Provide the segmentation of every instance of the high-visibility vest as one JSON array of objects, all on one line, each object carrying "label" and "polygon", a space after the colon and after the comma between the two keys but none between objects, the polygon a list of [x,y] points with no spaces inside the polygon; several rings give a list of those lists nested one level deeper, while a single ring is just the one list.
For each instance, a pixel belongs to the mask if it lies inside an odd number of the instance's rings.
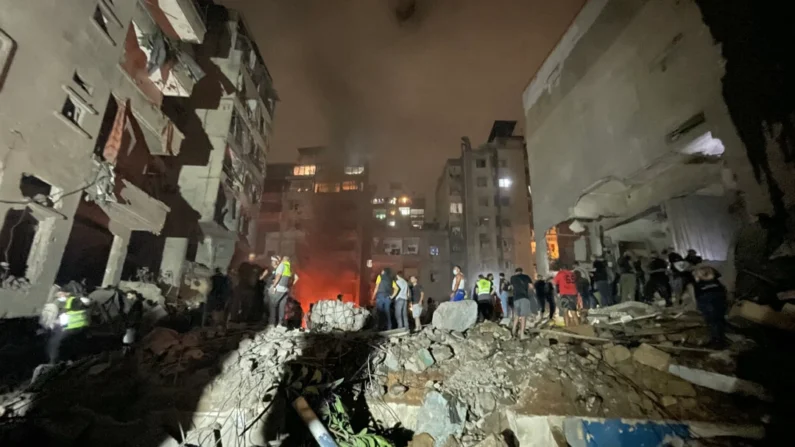
[{"label": "high-visibility vest", "polygon": [[284,268],[281,277],[279,281],[279,286],[289,287],[292,277],[291,265],[289,261],[283,261],[282,264]]},{"label": "high-visibility vest", "polygon": [[62,315],[61,324],[67,330],[79,329],[88,326],[89,320],[87,309],[73,309],[72,307],[76,298],[73,296],[69,296],[65,305],[65,311]]},{"label": "high-visibility vest", "polygon": [[490,281],[486,279],[479,279],[477,282],[477,287],[478,295],[486,294],[490,294],[491,285]]}]

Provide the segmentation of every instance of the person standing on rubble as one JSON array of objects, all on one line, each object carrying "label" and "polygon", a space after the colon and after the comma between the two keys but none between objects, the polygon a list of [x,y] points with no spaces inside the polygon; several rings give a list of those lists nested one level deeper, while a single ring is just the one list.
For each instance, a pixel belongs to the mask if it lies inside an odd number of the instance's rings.
[{"label": "person standing on rubble", "polygon": [[398,270],[395,281],[398,291],[394,301],[396,322],[399,329],[408,329],[409,327],[408,311],[409,289],[409,284],[403,276],[403,272]]},{"label": "person standing on rubble", "polygon": [[667,271],[669,263],[659,256],[657,252],[652,252],[652,257],[648,265],[649,273],[649,277],[644,292],[644,300],[647,302],[653,302],[655,294],[659,294],[665,301],[666,307],[672,307],[671,292],[671,288]]},{"label": "person standing on rubble", "polygon": [[231,280],[224,274],[220,268],[216,268],[211,280],[211,287],[206,304],[212,324],[215,326],[225,326],[226,322],[226,312],[229,298],[232,289],[231,284]]},{"label": "person standing on rubble", "polygon": [[619,259],[617,263],[619,274],[619,295],[618,302],[625,302],[634,301],[636,292],[637,282],[637,278],[632,265],[632,260],[629,254],[625,252]]},{"label": "person standing on rubble", "polygon": [[691,296],[695,296],[697,307],[709,327],[711,337],[710,346],[717,348],[722,348],[726,346],[725,327],[726,327],[725,316],[727,309],[727,288],[719,281],[720,275],[714,268],[707,266],[699,266],[693,272],[694,282],[687,285],[688,292]]},{"label": "person standing on rubble", "polygon": [[564,322],[565,326],[574,326],[577,322],[576,312],[578,308],[578,294],[576,286],[576,277],[573,271],[565,267],[567,266],[561,266],[553,281],[558,291],[560,307],[564,310]]},{"label": "person standing on rubble", "polygon": [[47,347],[48,360],[51,364],[55,364],[61,359],[62,349],[65,342],[77,342],[80,337],[90,325],[90,308],[91,300],[85,297],[84,291],[79,282],[71,281],[56,293],[56,300],[60,306],[58,320],[51,332]]},{"label": "person standing on rubble", "polygon": [[494,291],[492,282],[482,275],[479,275],[475,286],[477,299],[478,313],[478,321],[490,320],[492,316],[493,305],[492,298]]},{"label": "person standing on rubble", "polygon": [[512,310],[509,301],[511,286],[510,282],[506,278],[504,273],[499,273],[499,296],[501,307],[502,312],[503,324],[508,324],[512,316]]},{"label": "person standing on rubble", "polygon": [[415,331],[419,331],[422,327],[421,318],[423,311],[423,307],[425,300],[425,295],[423,287],[418,282],[417,276],[411,276],[410,279],[411,286],[412,316],[414,318],[415,326]]},{"label": "person standing on rubble", "polygon": [[391,270],[388,268],[384,268],[376,279],[372,297],[372,301],[374,301],[376,306],[375,308],[376,324],[378,330],[392,330],[392,319],[391,310],[392,300],[397,296],[398,292],[397,284],[392,278]]},{"label": "person standing on rubble", "polygon": [[512,330],[512,335],[518,335],[521,340],[525,338],[526,321],[528,316],[532,314],[531,297],[534,291],[530,289],[533,287],[532,279],[528,275],[524,274],[522,268],[516,268],[515,272],[510,281],[514,296],[514,316]]},{"label": "person standing on rubble", "polygon": [[594,270],[593,273],[593,285],[595,290],[599,293],[601,306],[609,306],[615,304],[606,263],[602,256],[596,256],[592,264]]},{"label": "person standing on rubble", "polygon": [[[551,285],[542,275],[538,274],[534,286],[536,296],[539,306],[539,320],[543,319],[543,315],[547,302],[550,310],[549,315],[549,319],[553,321],[556,308],[555,309],[554,293]],[[514,300],[514,307],[515,305],[515,298]]]},{"label": "person standing on rubble", "polygon": [[450,296],[450,301],[454,302],[464,300],[466,297],[466,280],[461,270],[460,266],[456,265],[453,269],[453,274],[454,276],[452,284],[452,290]]},{"label": "person standing on rubble", "polygon": [[297,273],[293,272],[289,256],[282,256],[273,274],[272,283],[269,291],[270,301],[269,325],[285,325],[285,308],[290,290],[299,280]]}]

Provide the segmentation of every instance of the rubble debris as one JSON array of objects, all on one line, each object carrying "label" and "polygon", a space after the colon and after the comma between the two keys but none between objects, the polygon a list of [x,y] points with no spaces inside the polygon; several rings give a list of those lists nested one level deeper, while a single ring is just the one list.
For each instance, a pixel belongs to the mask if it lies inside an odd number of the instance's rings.
[{"label": "rubble debris", "polygon": [[777,298],[782,301],[795,300],[795,290],[786,290],[788,291],[784,291],[777,293]]},{"label": "rubble debris", "polygon": [[363,329],[369,317],[369,313],[366,309],[355,306],[353,303],[334,300],[320,300],[313,307],[310,318],[312,331],[317,332],[323,332],[342,331],[347,332],[358,331]]},{"label": "rubble debris", "polygon": [[589,324],[596,324],[602,323],[613,324],[624,323],[641,318],[652,318],[660,313],[660,309],[654,306],[644,303],[636,301],[627,301],[615,305],[589,310],[587,317]]},{"label": "rubble debris", "polygon": [[769,306],[761,305],[751,301],[740,301],[732,307],[728,315],[729,319],[734,320],[740,319],[749,321],[758,324],[774,328],[791,332],[795,332],[795,313],[789,312],[778,312]]},{"label": "rubble debris", "polygon": [[427,433],[420,433],[414,435],[412,439],[409,443],[407,447],[434,447],[434,442],[435,442],[433,437]]},{"label": "rubble debris", "polygon": [[486,438],[476,445],[476,447],[508,447],[507,443],[502,437],[495,434],[488,435]]},{"label": "rubble debris", "polygon": [[433,327],[440,329],[459,332],[463,332],[474,326],[477,320],[477,303],[472,300],[464,300],[455,302],[445,302],[440,304],[435,311],[432,320]]},{"label": "rubble debris", "polygon": [[671,374],[697,385],[726,393],[735,393],[755,397],[767,401],[771,401],[772,399],[763,386],[756,383],[730,376],[713,372],[697,369],[675,364],[670,364],[667,371]]},{"label": "rubble debris", "polygon": [[161,288],[156,284],[147,282],[135,281],[120,281],[118,287],[122,292],[133,291],[142,295],[144,299],[152,301],[159,304],[164,304],[165,300]]},{"label": "rubble debris", "polygon": [[643,343],[633,351],[632,356],[634,361],[644,365],[649,366],[663,372],[667,372],[671,361],[671,356],[667,353],[651,346],[645,343]]},{"label": "rubble debris", "polygon": [[456,398],[450,395],[444,395],[436,391],[429,391],[426,396],[417,418],[417,425],[416,432],[421,433],[427,433],[434,438],[434,447],[443,447],[450,436],[460,436],[463,432],[466,419],[467,410],[465,405]]},{"label": "rubble debris", "polygon": [[603,345],[603,353],[604,359],[609,365],[613,366],[630,358],[632,354],[629,349],[621,345],[609,345]]}]

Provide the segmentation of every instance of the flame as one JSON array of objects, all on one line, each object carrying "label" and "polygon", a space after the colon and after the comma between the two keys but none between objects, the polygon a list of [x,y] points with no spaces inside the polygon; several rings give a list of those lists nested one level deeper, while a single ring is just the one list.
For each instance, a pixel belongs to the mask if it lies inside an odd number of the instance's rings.
[{"label": "flame", "polygon": [[296,284],[293,293],[293,297],[300,303],[302,308],[305,312],[309,310],[310,305],[322,300],[335,300],[338,294],[343,294],[343,301],[359,304],[359,279],[357,274],[352,271],[346,271],[335,273],[325,270],[319,270],[303,268],[298,270],[299,281]]}]

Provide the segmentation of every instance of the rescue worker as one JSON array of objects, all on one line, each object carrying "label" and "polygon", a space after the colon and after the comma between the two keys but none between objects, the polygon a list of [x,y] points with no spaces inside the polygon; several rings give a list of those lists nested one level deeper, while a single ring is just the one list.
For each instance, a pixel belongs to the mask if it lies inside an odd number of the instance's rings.
[{"label": "rescue worker", "polygon": [[64,343],[68,339],[74,339],[83,333],[86,328],[90,325],[90,306],[91,300],[85,297],[81,285],[74,281],[73,280],[56,293],[56,300],[60,306],[58,318],[58,323],[54,326],[47,344],[47,352],[49,361],[52,365],[56,363],[60,360],[61,349]]},{"label": "rescue worker", "polygon": [[269,325],[285,324],[285,308],[288,295],[292,286],[298,282],[298,275],[292,270],[289,256],[283,256],[273,274],[272,284],[269,292],[270,296],[270,304]]},{"label": "rescue worker", "polygon": [[477,299],[478,313],[478,317],[479,321],[490,320],[492,315],[493,306],[492,302],[493,286],[492,282],[482,275],[479,275],[475,286]]}]

